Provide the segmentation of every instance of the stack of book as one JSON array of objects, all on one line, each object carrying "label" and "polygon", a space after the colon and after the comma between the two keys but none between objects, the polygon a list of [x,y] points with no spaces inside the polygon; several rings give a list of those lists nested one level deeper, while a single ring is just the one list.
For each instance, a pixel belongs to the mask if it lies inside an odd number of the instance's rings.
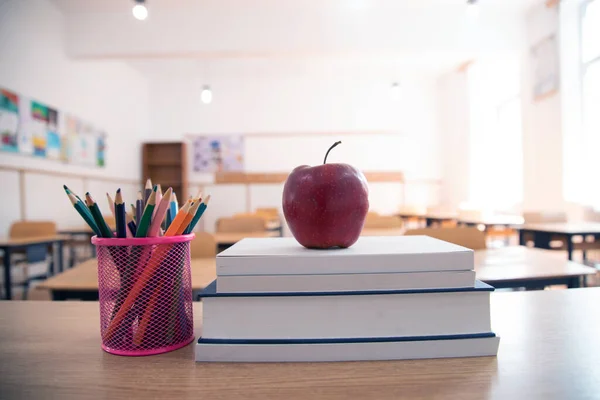
[{"label": "stack of book", "polygon": [[475,279],[473,250],[425,236],[399,236],[395,237],[361,237],[352,247],[345,249],[313,250],[302,247],[292,238],[244,239],[217,256],[217,279],[202,291],[203,314],[202,333],[196,346],[196,361],[249,361],[253,362],[280,361],[331,361],[378,360],[484,356],[496,355],[500,340],[491,330],[489,297],[494,288]]}]

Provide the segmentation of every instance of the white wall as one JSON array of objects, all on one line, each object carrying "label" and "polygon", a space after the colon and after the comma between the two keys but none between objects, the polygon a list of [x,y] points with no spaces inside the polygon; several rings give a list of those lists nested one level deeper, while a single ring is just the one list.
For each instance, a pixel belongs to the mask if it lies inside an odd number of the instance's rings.
[{"label": "white wall", "polygon": [[469,107],[467,74],[465,67],[443,75],[437,82],[437,91],[439,118],[439,127],[443,150],[441,155],[443,168],[441,195],[441,204],[451,209],[456,209],[460,204],[469,200],[470,167]]},{"label": "white wall", "polygon": [[552,34],[558,34],[558,11],[556,7],[547,8],[545,4],[541,4],[532,8],[526,16],[526,39],[524,43],[522,60],[523,60],[522,92],[523,108],[523,179],[524,183],[523,202],[523,210],[545,211],[562,210],[565,206],[563,198],[563,146],[561,104],[561,93],[537,101],[533,99],[533,69],[530,50],[533,45]]},{"label": "white wall", "polygon": [[[403,71],[389,64],[340,62],[308,60],[287,61],[275,60],[222,62],[205,67],[198,65],[195,74],[185,62],[175,67],[172,63],[163,67],[136,65],[148,74],[151,85],[151,132],[154,140],[178,140],[186,134],[247,134],[245,168],[246,172],[289,172],[299,164],[320,164],[327,149],[335,140],[342,140],[343,144],[330,153],[329,162],[343,162],[351,164],[364,171],[403,171],[408,180],[435,180],[440,178],[439,147],[435,105],[434,81],[432,77]],[[215,200],[206,218],[205,227],[211,229],[217,217],[260,207],[281,205],[281,185],[253,185],[248,192],[243,185],[211,185],[205,189],[212,192]],[[370,187],[372,209],[384,213],[396,212],[402,201],[402,188],[400,184],[372,183]],[[415,184],[406,188],[406,202],[437,204],[437,189],[431,185]],[[213,103],[205,106],[200,101],[200,89],[207,82],[213,90]],[[395,100],[391,94],[391,83],[397,80],[402,84],[401,96]],[[206,182],[207,175],[191,174],[190,179],[195,182]],[[164,69],[175,69],[179,72],[167,74]],[[317,135],[330,132],[340,133],[335,135]]]},{"label": "white wall", "polygon": [[[1,0],[0,5],[0,86],[68,112],[105,130],[107,134],[106,168],[86,168],[0,152],[0,166],[32,168],[51,172],[84,174],[92,177],[115,178],[114,183],[110,183],[110,190],[116,190],[120,180],[127,182],[140,179],[140,143],[148,132],[148,85],[145,77],[125,63],[114,61],[73,61],[66,56],[64,46],[64,20],[59,10],[49,0]],[[0,204],[12,204],[9,215],[0,215],[0,235],[4,234],[12,221],[18,220],[22,212],[29,218],[54,219],[62,225],[80,223],[62,191],[62,184],[74,179],[31,174],[25,180],[25,210],[13,207],[21,201],[13,198],[14,192],[19,193],[17,172],[5,172],[7,179],[3,179],[3,189],[0,194]],[[73,184],[80,186],[80,190],[90,190],[107,182],[87,179],[85,189],[83,179],[75,179]],[[34,205],[34,198],[47,200]],[[93,192],[99,198],[105,194]],[[64,222],[63,218],[73,217]]]}]

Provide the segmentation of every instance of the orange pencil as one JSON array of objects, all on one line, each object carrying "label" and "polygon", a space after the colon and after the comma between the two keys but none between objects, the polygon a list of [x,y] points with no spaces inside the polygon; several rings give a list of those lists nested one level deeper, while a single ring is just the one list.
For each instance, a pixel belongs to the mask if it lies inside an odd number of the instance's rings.
[{"label": "orange pencil", "polygon": [[189,199],[184,206],[180,209],[175,218],[167,230],[164,236],[174,236],[178,232],[179,228],[185,219],[188,213],[192,203]]},{"label": "orange pencil", "polygon": [[192,220],[197,211],[199,206],[200,206],[201,202],[196,199],[194,203],[192,203],[187,215],[177,230],[175,234],[176,236],[179,235],[183,234],[189,224]]},{"label": "orange pencil", "polygon": [[133,343],[137,346],[141,344],[146,330],[148,326],[158,299],[163,283],[161,280],[156,288],[153,293],[147,305],[146,309],[143,314],[143,316],[133,339]]}]

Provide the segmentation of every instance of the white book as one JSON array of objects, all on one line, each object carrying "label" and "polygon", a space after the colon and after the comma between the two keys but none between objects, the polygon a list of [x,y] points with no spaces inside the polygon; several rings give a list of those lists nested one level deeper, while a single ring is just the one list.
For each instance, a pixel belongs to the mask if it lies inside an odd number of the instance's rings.
[{"label": "white book", "polygon": [[486,337],[461,338],[428,340],[380,341],[301,343],[229,343],[225,341],[206,341],[200,338],[195,348],[195,359],[199,362],[327,362],[350,361],[419,359],[460,357],[493,356],[497,355],[500,338],[491,334]]},{"label": "white book", "polygon": [[470,249],[426,236],[390,236],[388,237],[360,237],[353,246],[343,249],[339,248],[322,250],[316,249],[308,249],[302,246],[293,238],[245,238],[217,255],[216,268],[218,276],[230,275],[337,274],[368,273],[391,273],[466,270],[474,270],[474,252]]},{"label": "white book", "polygon": [[222,275],[217,280],[217,292],[222,293],[300,292],[322,292],[380,290],[423,289],[452,288],[460,288],[473,287],[475,282],[475,270],[467,271],[451,271],[429,272],[363,274],[282,275]]},{"label": "white book", "polygon": [[494,288],[477,280],[474,288],[352,292],[270,293],[217,293],[215,281],[201,292],[203,313],[202,337],[213,339],[302,339],[428,336],[484,333],[491,332],[489,294]]}]

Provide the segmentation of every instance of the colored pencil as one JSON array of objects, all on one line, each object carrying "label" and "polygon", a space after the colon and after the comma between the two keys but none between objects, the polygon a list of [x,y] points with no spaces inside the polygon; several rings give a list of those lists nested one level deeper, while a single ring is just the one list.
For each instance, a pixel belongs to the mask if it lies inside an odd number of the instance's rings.
[{"label": "colored pencil", "polygon": [[83,207],[83,208],[88,216],[93,220],[93,218],[87,206],[83,200],[76,194],[65,185],[63,185],[63,187],[66,193],[69,194],[73,194],[78,201]]},{"label": "colored pencil", "polygon": [[109,206],[109,210],[110,209],[112,214],[116,221],[115,208],[115,203],[108,192],[106,193]]},{"label": "colored pencil", "polygon": [[116,223],[117,238],[127,238],[127,226],[125,205],[122,198],[121,189],[119,188],[116,194],[114,203],[114,211]]},{"label": "colored pencil", "polygon": [[148,200],[153,190],[153,187],[151,179],[148,178],[146,182],[145,188],[144,205],[144,207]]},{"label": "colored pencil", "polygon": [[137,346],[141,345],[144,335],[149,324],[159,296],[163,285],[162,280],[155,289],[151,296],[146,308],[141,319],[140,320],[138,328],[133,339],[133,344]]},{"label": "colored pencil", "polygon": [[93,217],[101,233],[103,238],[112,238],[114,237],[113,233],[106,223],[96,202],[91,196],[89,192],[86,192],[86,201],[89,205],[88,206]]},{"label": "colored pencil", "polygon": [[209,194],[202,202],[199,207],[194,217],[184,232],[184,234],[188,234],[191,233],[202,216],[202,215],[206,209],[209,201],[211,197]]},{"label": "colored pencil", "polygon": [[165,215],[170,204],[171,198],[172,188],[168,188],[157,207],[154,208],[154,216],[149,227],[147,235],[149,237],[154,237],[159,235],[162,220],[164,219]]},{"label": "colored pencil", "polygon": [[153,211],[155,207],[156,196],[157,186],[155,186],[146,204],[142,217],[140,221],[137,225],[136,237],[146,237],[151,222]]},{"label": "colored pencil", "polygon": [[128,228],[129,228],[127,232],[127,237],[135,237],[136,231],[136,225],[134,221],[133,220],[132,213],[131,215],[127,213],[126,214],[126,219]]},{"label": "colored pencil", "polygon": [[[163,196],[161,184],[157,184],[157,191],[155,204],[158,206],[161,202]],[[152,219],[154,220],[157,211],[157,207],[154,208]]]},{"label": "colored pencil", "polygon": [[179,229],[180,226],[186,217],[188,213],[189,209],[191,205],[191,201],[188,200],[184,206],[180,209],[176,216],[173,220],[170,226],[166,231],[164,236],[174,236]]},{"label": "colored pencil", "polygon": [[102,237],[99,229],[92,216],[88,212],[87,208],[80,199],[79,199],[71,192],[66,192],[72,204],[76,210],[90,227],[98,237]]},{"label": "colored pencil", "polygon": [[131,214],[133,222],[134,221],[136,221],[136,209],[134,204],[130,203],[131,210],[132,214]]},{"label": "colored pencil", "polygon": [[178,209],[177,197],[175,192],[173,192],[171,197],[171,201],[169,209],[167,213],[166,224],[166,229],[168,229],[176,215],[177,215]]},{"label": "colored pencil", "polygon": [[183,234],[186,229],[189,225],[196,213],[200,204],[200,202],[196,201],[194,202],[193,202],[185,218],[177,230],[175,234],[176,236],[179,235]]},{"label": "colored pencil", "polygon": [[140,225],[139,224],[141,220],[144,209],[145,204],[141,190],[140,192],[139,190],[138,195],[136,202],[135,210],[135,218],[136,224]]}]

